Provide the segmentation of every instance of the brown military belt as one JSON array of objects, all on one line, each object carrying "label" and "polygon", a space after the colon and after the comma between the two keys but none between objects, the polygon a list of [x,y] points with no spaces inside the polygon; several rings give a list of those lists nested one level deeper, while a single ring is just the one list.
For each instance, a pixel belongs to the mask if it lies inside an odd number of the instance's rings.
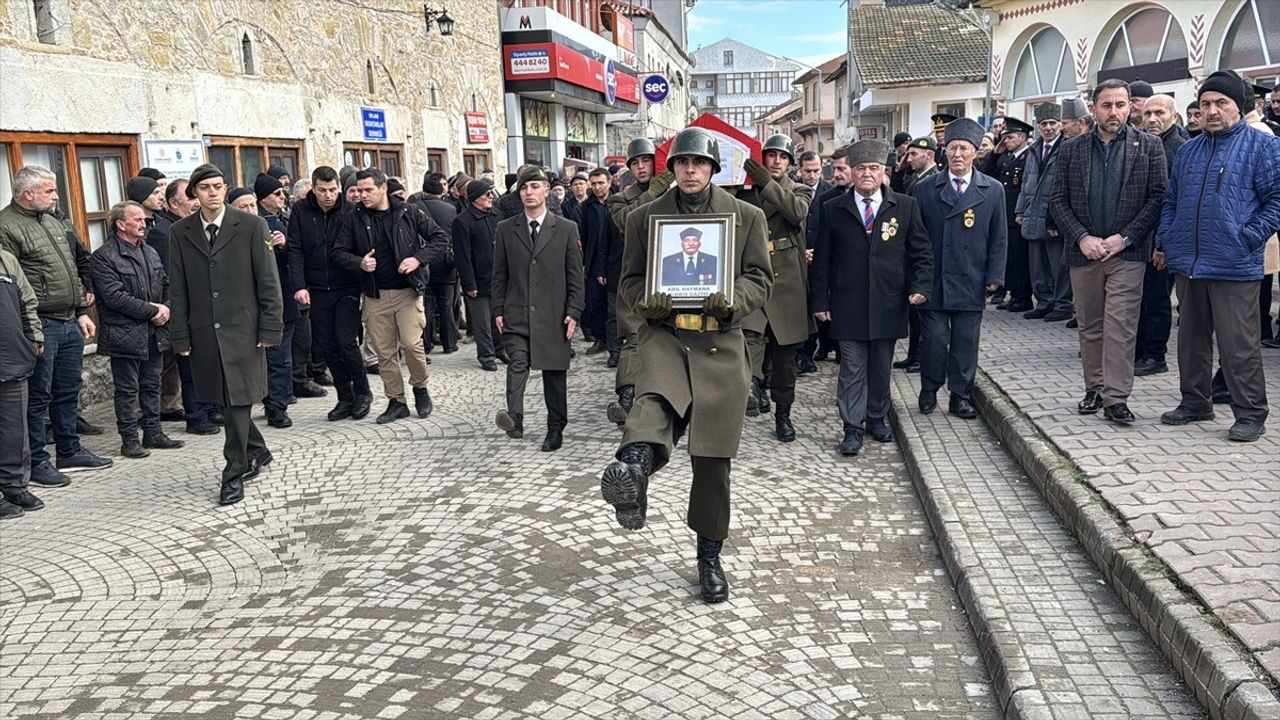
[{"label": "brown military belt", "polygon": [[674,325],[677,329],[701,332],[706,332],[719,331],[720,327],[720,323],[716,318],[700,314],[686,313],[679,313],[674,316]]},{"label": "brown military belt", "polygon": [[778,251],[792,248],[798,245],[790,236],[768,240],[767,245],[768,251],[772,254]]}]

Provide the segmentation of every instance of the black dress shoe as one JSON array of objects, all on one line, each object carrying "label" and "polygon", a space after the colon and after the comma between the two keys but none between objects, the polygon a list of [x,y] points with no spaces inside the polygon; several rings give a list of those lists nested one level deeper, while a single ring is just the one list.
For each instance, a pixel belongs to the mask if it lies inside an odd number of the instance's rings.
[{"label": "black dress shoe", "polygon": [[522,415],[518,413],[511,413],[506,410],[499,410],[496,416],[495,421],[499,428],[505,431],[508,437],[515,439],[523,439],[523,432]]},{"label": "black dress shoe", "polygon": [[890,442],[894,438],[892,430],[884,418],[867,418],[866,423],[866,429],[873,439],[879,442]]},{"label": "black dress shoe", "polygon": [[338,421],[352,417],[352,402],[345,400],[339,400],[337,404],[327,414],[328,421]]},{"label": "black dress shoe", "polygon": [[601,491],[603,499],[614,507],[617,521],[623,529],[638,530],[644,527],[647,509],[647,481],[654,469],[653,447],[647,443],[632,443],[620,448],[616,460],[606,467],[601,477]]},{"label": "black dress shoe", "polygon": [[351,419],[356,420],[360,420],[367,416],[370,412],[373,399],[371,395],[364,395],[356,394],[352,400],[351,415]]},{"label": "black dress shoe", "polygon": [[909,356],[901,360],[893,362],[891,366],[895,369],[905,369],[914,364],[918,364],[917,359]]},{"label": "black dress shoe", "polygon": [[480,363],[482,370],[489,372],[497,372],[497,363],[493,360],[488,360]]},{"label": "black dress shoe", "polygon": [[776,408],[775,419],[775,434],[778,440],[782,442],[793,442],[796,438],[796,432],[790,416],[791,407],[780,405]]},{"label": "black dress shoe", "polygon": [[333,381],[327,373],[323,372],[313,376],[313,381],[318,385],[325,387],[333,386]]},{"label": "black dress shoe", "polygon": [[142,438],[142,447],[152,449],[176,449],[181,448],[186,444],[180,440],[175,440],[171,438],[161,430],[155,430],[148,432],[144,432]]},{"label": "black dress shoe", "polygon": [[1243,418],[1238,420],[1233,424],[1228,433],[1228,440],[1236,442],[1253,442],[1257,440],[1264,434],[1265,430],[1264,424],[1256,420]]},{"label": "black dress shoe", "polygon": [[1014,312],[1019,313],[1032,310],[1032,302],[1025,300],[1013,300],[1007,304],[1007,305],[1004,309],[1009,312]]},{"label": "black dress shoe", "polygon": [[221,486],[219,500],[219,505],[227,505],[234,504],[242,500],[244,495],[243,481],[239,478],[223,481]]},{"label": "black dress shoe", "polygon": [[1004,303],[1007,296],[1007,293],[1004,291],[998,291],[991,296],[989,300],[990,304],[994,305],[998,305]]},{"label": "black dress shoe", "polygon": [[839,453],[843,456],[856,456],[861,450],[863,446],[863,429],[851,426],[846,426],[844,436],[839,447]]},{"label": "black dress shoe", "polygon": [[223,411],[220,409],[213,409],[208,414],[208,421],[218,426],[224,426],[225,418]]},{"label": "black dress shoe", "polygon": [[1023,313],[1022,318],[1032,320],[1045,318],[1050,312],[1047,308],[1036,308]]},{"label": "black dress shoe", "polygon": [[294,393],[296,397],[308,398],[323,397],[327,395],[327,390],[311,380],[308,380],[302,383],[294,383]]},{"label": "black dress shoe", "polygon": [[817,373],[817,366],[815,362],[811,357],[803,356],[797,356],[796,365],[796,373],[799,375]]},{"label": "black dress shoe", "polygon": [[603,341],[596,340],[586,351],[586,355],[595,355],[607,351],[607,344]]},{"label": "black dress shoe", "polygon": [[978,412],[970,400],[967,398],[952,394],[950,398],[949,403],[949,413],[954,416],[964,419],[973,419],[978,417]]},{"label": "black dress shoe", "polygon": [[160,414],[160,420],[164,422],[176,422],[185,420],[185,412],[181,410],[172,410],[170,411],[162,411]]},{"label": "black dress shoe", "polygon": [[921,366],[919,362],[914,362],[909,365],[907,365],[904,369],[907,374],[915,374],[921,372]]},{"label": "black dress shoe", "polygon": [[263,449],[256,454],[250,459],[249,468],[242,474],[240,479],[243,481],[251,480],[259,475],[262,469],[270,465],[274,458],[269,449]]},{"label": "black dress shoe", "polygon": [[620,361],[620,357],[619,353],[610,353],[606,361],[606,368],[617,368]]},{"label": "black dress shoe", "polygon": [[26,490],[20,490],[4,496],[4,500],[28,512],[41,509],[46,505],[38,497]]},{"label": "black dress shoe", "polygon": [[1102,408],[1103,401],[1100,393],[1096,391],[1091,390],[1086,392],[1084,398],[1078,403],[1077,408],[1078,414],[1084,415],[1089,414],[1093,414]]},{"label": "black dress shoe", "polygon": [[699,535],[697,547],[698,551],[698,567],[701,599],[705,602],[711,604],[727,601],[729,594],[729,586],[721,564],[720,557],[723,541],[710,539]]},{"label": "black dress shoe", "polygon": [[371,375],[379,375],[379,368],[377,364],[370,364],[365,366],[365,370],[366,374]]},{"label": "black dress shoe", "polygon": [[1078,324],[1078,320],[1074,315],[1066,322],[1065,327],[1069,329],[1076,329],[1080,326]]},{"label": "black dress shoe", "polygon": [[1140,377],[1164,373],[1168,373],[1168,368],[1167,364],[1164,360],[1144,359],[1135,363],[1134,375]]},{"label": "black dress shoe", "polygon": [[1261,342],[1262,346],[1267,348],[1274,349],[1280,349],[1280,337],[1274,338],[1266,339]]},{"label": "black dress shoe", "polygon": [[282,409],[267,408],[265,413],[269,427],[281,429],[291,427],[293,423],[286,410]]},{"label": "black dress shoe", "polygon": [[1183,405],[1180,405],[1173,410],[1163,413],[1160,419],[1163,424],[1176,426],[1184,425],[1192,422],[1209,421],[1215,419],[1215,414],[1212,408],[1204,412],[1197,412]]},{"label": "black dress shoe", "polygon": [[415,387],[413,391],[416,412],[419,418],[426,418],[433,412],[433,403],[428,390],[426,387],[417,388]]},{"label": "black dress shoe", "polygon": [[918,400],[918,407],[921,412],[926,415],[932,413],[937,407],[936,391],[927,391],[923,390],[919,393]]},{"label": "black dress shoe", "polygon": [[1054,310],[1045,315],[1043,319],[1046,322],[1058,322],[1072,319],[1073,315],[1070,311]]},{"label": "black dress shoe", "polygon": [[378,424],[386,424],[401,419],[410,417],[410,412],[406,404],[401,401],[392,399],[383,413],[376,418],[375,422]]},{"label": "black dress shoe", "polygon": [[104,433],[104,429],[87,421],[82,415],[77,415],[77,434],[83,436],[87,435],[92,436],[100,435]]},{"label": "black dress shoe", "polygon": [[211,422],[206,420],[187,424],[185,430],[188,434],[203,435],[207,435],[218,434],[220,431],[219,427]]},{"label": "black dress shoe", "polygon": [[1104,417],[1108,420],[1121,424],[1128,425],[1132,424],[1137,420],[1125,403],[1115,403],[1104,408]]},{"label": "black dress shoe", "polygon": [[562,429],[555,427],[549,427],[546,434],[544,441],[541,446],[540,450],[544,452],[552,452],[561,448],[563,442]]},{"label": "black dress shoe", "polygon": [[120,454],[126,458],[141,459],[149,456],[150,452],[143,448],[137,437],[124,440],[121,447]]}]

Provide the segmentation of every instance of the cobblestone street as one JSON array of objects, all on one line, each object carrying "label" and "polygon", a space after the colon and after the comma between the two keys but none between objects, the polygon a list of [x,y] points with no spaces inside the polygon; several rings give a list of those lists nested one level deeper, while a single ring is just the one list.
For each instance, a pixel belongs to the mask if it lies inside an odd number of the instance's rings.
[{"label": "cobblestone street", "polygon": [[[326,422],[331,398],[301,401],[288,431],[263,428],[277,461],[248,487],[246,501],[226,509],[215,506],[221,438],[183,435],[188,447],[75,477],[71,487],[41,492],[49,507],[0,529],[6,560],[0,599],[4,644],[0,667],[0,716],[40,718],[795,718],[995,718],[1001,715],[979,651],[896,445],[872,443],[859,458],[837,458],[833,363],[802,380],[796,414],[801,439],[787,446],[771,440],[772,417],[749,420],[735,474],[733,532],[724,554],[733,592],[727,604],[706,607],[697,599],[693,536],[683,523],[689,476],[684,452],[655,478],[647,529],[624,534],[599,496],[598,475],[620,436],[602,415],[613,382],[601,356],[580,356],[570,376],[571,423],[561,452],[541,454],[542,393],[531,387],[526,440],[509,441],[492,424],[505,375],[480,372],[468,344],[457,354],[433,357],[431,385],[437,411],[427,420]],[[88,441],[100,453],[119,449],[111,433]]]}]

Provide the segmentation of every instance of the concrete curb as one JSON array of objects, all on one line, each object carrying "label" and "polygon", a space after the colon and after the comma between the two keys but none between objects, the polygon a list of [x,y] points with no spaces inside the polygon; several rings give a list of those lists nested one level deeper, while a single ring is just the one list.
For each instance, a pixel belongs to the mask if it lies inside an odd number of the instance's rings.
[{"label": "concrete curb", "polygon": [[938,544],[939,549],[975,634],[979,649],[992,680],[1005,720],[1053,720],[1047,697],[1039,690],[1001,603],[994,583],[971,546],[968,536],[939,476],[919,455],[924,446],[914,423],[896,398],[891,404],[889,416],[901,452]]},{"label": "concrete curb", "polygon": [[[1214,720],[1275,720],[1280,717],[1280,701],[1262,674],[1253,668],[1241,643],[1213,621],[1213,616],[1188,592],[1176,583],[1176,577],[1167,566],[1135,539],[1112,509],[1083,479],[1083,472],[1021,411],[983,370],[979,370],[972,401],[996,436],[1036,486],[1063,524],[1069,529],[1108,582]],[[904,454],[911,458],[909,447],[903,447]]]}]

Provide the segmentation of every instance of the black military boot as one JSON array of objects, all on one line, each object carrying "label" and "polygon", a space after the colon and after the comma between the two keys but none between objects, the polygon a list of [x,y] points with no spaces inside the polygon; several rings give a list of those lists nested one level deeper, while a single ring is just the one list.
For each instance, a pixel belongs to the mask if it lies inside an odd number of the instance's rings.
[{"label": "black military boot", "polygon": [[433,412],[433,403],[428,390],[425,386],[420,388],[414,387],[413,391],[416,413],[419,418],[426,418]]},{"label": "black military boot", "polygon": [[720,540],[712,540],[699,534],[697,544],[698,568],[702,600],[709,604],[722,602],[728,600],[729,586],[720,561],[720,551],[724,542]]},{"label": "black military boot", "polygon": [[775,416],[775,433],[778,440],[782,442],[793,442],[796,438],[795,430],[790,415],[791,405],[777,405]]},{"label": "black military boot", "polygon": [[563,441],[563,431],[564,425],[559,423],[548,423],[547,433],[543,443],[540,449],[544,452],[552,452],[559,449],[562,445]]},{"label": "black military boot", "polygon": [[634,402],[634,385],[626,385],[617,390],[617,400],[610,403],[607,409],[607,416],[610,421],[620,426],[624,424],[631,408]]},{"label": "black military boot", "polygon": [[767,414],[771,412],[770,396],[768,388],[768,380],[760,380],[757,386],[758,399],[757,401],[758,409],[761,414]]},{"label": "black military boot", "polygon": [[604,500],[613,505],[618,523],[625,529],[636,530],[643,528],[647,509],[647,479],[654,469],[654,454],[652,446],[647,443],[632,443],[620,448],[617,459],[606,468],[602,476],[601,490]]},{"label": "black military boot", "polygon": [[760,413],[759,403],[760,393],[760,382],[757,378],[752,378],[746,403],[746,408],[745,413],[747,417],[757,417]]}]

